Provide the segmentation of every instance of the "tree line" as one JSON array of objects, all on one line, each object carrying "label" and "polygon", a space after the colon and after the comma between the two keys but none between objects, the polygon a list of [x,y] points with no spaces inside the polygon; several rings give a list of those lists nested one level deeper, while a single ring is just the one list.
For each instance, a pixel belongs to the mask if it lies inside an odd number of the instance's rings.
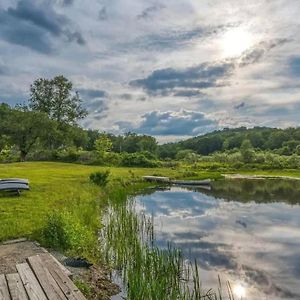
[{"label": "tree line", "polygon": [[28,105],[19,105],[12,107],[4,103],[0,104],[0,161],[33,160],[58,160],[70,162],[75,162],[129,166],[158,166],[159,162],[175,160],[193,163],[202,161],[235,162],[241,162],[245,164],[260,163],[270,160],[270,155],[278,157],[300,156],[300,128],[293,128],[281,129],[264,127],[225,129],[175,143],[170,143],[159,145],[154,137],[147,135],[140,135],[130,132],[123,135],[116,135],[98,130],[85,129],[79,126],[79,121],[87,116],[88,112],[82,107],[82,100],[79,93],[74,91],[72,82],[63,76],[57,76],[52,79],[37,79],[30,87],[30,96],[28,100]]}]

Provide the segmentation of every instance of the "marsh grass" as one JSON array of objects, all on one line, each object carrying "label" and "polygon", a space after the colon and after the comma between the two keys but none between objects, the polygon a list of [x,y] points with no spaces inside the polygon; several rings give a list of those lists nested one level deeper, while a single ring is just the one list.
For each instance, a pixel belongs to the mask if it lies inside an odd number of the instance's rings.
[{"label": "marsh grass", "polygon": [[101,231],[100,240],[102,244],[103,257],[105,258],[105,263],[109,264],[113,269],[117,270],[121,277],[127,294],[127,299],[145,299],[196,300],[200,299],[211,300],[234,299],[229,284],[226,289],[226,299],[223,295],[221,282],[219,279],[219,288],[215,291],[210,289],[206,290],[202,288],[198,266],[197,262],[193,263],[187,263],[182,255],[181,251],[169,245],[167,249],[160,249],[155,246],[155,234],[153,226],[153,220],[144,214],[135,210],[134,200],[130,199],[124,202],[111,202],[106,214],[104,221],[104,226]]}]

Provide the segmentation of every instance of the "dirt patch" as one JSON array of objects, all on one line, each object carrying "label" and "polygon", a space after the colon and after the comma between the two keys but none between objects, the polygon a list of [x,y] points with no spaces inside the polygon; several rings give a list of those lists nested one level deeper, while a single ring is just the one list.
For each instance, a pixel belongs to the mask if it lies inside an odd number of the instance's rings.
[{"label": "dirt patch", "polygon": [[[74,281],[78,280],[85,283],[89,288],[89,295],[85,295],[90,299],[109,300],[114,295],[120,292],[119,286],[111,282],[109,270],[104,267],[98,266],[92,266],[88,268],[81,267],[79,268],[65,266],[72,272]],[[0,274],[8,274],[17,272],[16,265],[20,263],[24,263],[28,257],[47,251],[37,243],[21,239],[19,240],[11,241],[1,244],[0,245]],[[63,264],[67,257],[57,252],[50,252],[54,257]]]},{"label": "dirt patch", "polygon": [[36,243],[28,241],[23,241],[21,242],[12,242],[8,244],[0,244],[0,274],[4,274],[15,273],[17,272],[16,268],[16,264],[22,263],[26,262],[26,259],[31,256],[44,252],[44,249],[38,246]]}]

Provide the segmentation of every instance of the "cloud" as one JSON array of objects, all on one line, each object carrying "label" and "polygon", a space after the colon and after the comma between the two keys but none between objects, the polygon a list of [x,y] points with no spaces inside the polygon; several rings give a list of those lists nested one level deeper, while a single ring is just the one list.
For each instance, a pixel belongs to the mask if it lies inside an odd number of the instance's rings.
[{"label": "cloud", "polygon": [[173,51],[187,47],[195,42],[199,43],[199,42],[211,37],[216,36],[220,33],[236,25],[230,24],[231,23],[217,26],[188,26],[190,27],[181,26],[175,29],[173,27],[165,30],[161,30],[157,33],[153,33],[147,34],[137,38],[132,41],[125,44],[120,45],[121,48],[128,48],[145,49],[148,51],[165,51],[163,52]]},{"label": "cloud", "polygon": [[125,94],[121,94],[119,97],[122,99],[127,100],[132,100],[133,98],[132,94],[127,93],[123,93]]},{"label": "cloud", "polygon": [[80,95],[84,96],[82,97],[87,97],[88,99],[99,98],[104,98],[108,97],[108,96],[107,92],[103,90],[89,89],[79,89],[78,91]]},{"label": "cloud", "polygon": [[147,78],[135,80],[130,82],[130,85],[136,87],[141,87],[150,94],[172,94],[175,90],[175,94],[179,92],[175,89],[185,88],[192,89],[204,89],[220,86],[219,80],[230,75],[234,68],[234,64],[231,62],[225,62],[213,63],[204,63],[197,66],[184,69],[178,69],[170,68],[153,71]]},{"label": "cloud", "polygon": [[0,62],[0,75],[6,75],[8,73],[8,69],[6,65],[5,64],[1,62],[1,59]]},{"label": "cloud", "polygon": [[62,0],[63,4],[63,5],[68,6],[72,5],[74,2],[74,0]]},{"label": "cloud", "polygon": [[149,94],[181,96],[189,95],[194,96],[201,94],[203,90],[210,88],[222,87],[227,84],[223,82],[239,68],[257,63],[272,49],[288,42],[288,39],[279,39],[261,43],[260,43],[241,54],[240,57],[213,62],[206,62],[195,66],[182,69],[166,68],[153,71],[152,73],[145,78],[131,81],[130,85],[134,87],[141,87]]},{"label": "cloud", "polygon": [[165,6],[160,4],[156,4],[151,6],[150,6],[143,10],[137,17],[139,19],[149,19],[153,17],[156,13],[165,8]]},{"label": "cloud", "polygon": [[109,109],[107,103],[104,99],[95,99],[84,103],[84,107],[86,108],[89,113],[89,119],[99,120],[106,116],[106,113],[108,110]]},{"label": "cloud", "polygon": [[244,108],[246,104],[244,103],[246,102],[242,102],[238,104],[233,107],[237,110]]},{"label": "cloud", "polygon": [[264,56],[264,55],[272,49],[278,46],[280,46],[286,43],[290,42],[290,40],[288,39],[277,39],[269,41],[264,41],[247,50],[243,53],[239,59],[239,66],[242,67],[259,62]]},{"label": "cloud", "polygon": [[8,7],[7,10],[0,10],[0,36],[5,40],[10,43],[24,46],[39,52],[45,53],[49,53],[53,51],[53,45],[52,47],[51,37],[59,37],[66,38],[67,41],[74,41],[82,46],[85,42],[80,32],[71,29],[71,22],[66,16],[56,13],[53,7],[46,3],[38,3],[34,1],[24,0],[20,0],[15,7]]},{"label": "cloud", "polygon": [[177,92],[172,96],[181,97],[185,97],[189,98],[194,97],[199,97],[204,95],[206,95],[198,90],[182,90]]},{"label": "cloud", "polygon": [[135,132],[140,133],[154,135],[158,136],[163,135],[188,135],[192,136],[208,132],[217,128],[218,126],[217,122],[213,120],[208,118],[204,113],[198,112],[186,111],[184,110],[180,112],[167,112],[153,111],[144,115],[143,120],[138,127],[134,127],[131,123],[127,122],[116,122],[117,125],[124,130],[130,130],[134,129]]},{"label": "cloud", "polygon": [[102,21],[104,21],[108,19],[107,9],[105,6],[101,8],[98,14],[98,19]]},{"label": "cloud", "polygon": [[289,59],[289,69],[292,75],[296,76],[300,76],[300,56],[296,56]]}]

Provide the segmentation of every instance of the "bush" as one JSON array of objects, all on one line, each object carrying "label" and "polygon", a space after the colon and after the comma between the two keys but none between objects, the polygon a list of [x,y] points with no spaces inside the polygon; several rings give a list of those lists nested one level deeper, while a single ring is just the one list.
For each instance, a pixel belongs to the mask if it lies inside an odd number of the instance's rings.
[{"label": "bush", "polygon": [[57,160],[57,153],[56,151],[48,150],[39,150],[41,151],[37,151],[28,154],[27,159],[29,161],[50,161]]},{"label": "bush", "polygon": [[78,162],[84,164],[95,164],[97,160],[97,153],[94,151],[82,151],[79,156],[78,158]]},{"label": "bush", "polygon": [[102,171],[95,172],[91,174],[90,175],[90,180],[97,185],[102,187],[106,186],[108,182],[108,178],[110,174],[110,172],[108,169],[107,171],[101,172]]},{"label": "bush", "polygon": [[93,233],[88,227],[84,225],[79,221],[77,217],[68,212],[55,212],[48,215],[47,218],[46,223],[42,231],[42,241],[45,246],[58,250],[73,252],[77,255],[83,254],[90,249],[95,242],[95,238]]},{"label": "bush", "polygon": [[83,151],[82,150],[78,150],[76,147],[68,147],[68,148],[61,150],[57,152],[57,159],[60,161],[72,163],[73,162],[77,162],[79,159]]},{"label": "bush", "polygon": [[150,168],[159,166],[159,163],[157,161],[148,159],[144,154],[140,153],[124,153],[121,161],[121,165],[127,167],[148,167]]}]

